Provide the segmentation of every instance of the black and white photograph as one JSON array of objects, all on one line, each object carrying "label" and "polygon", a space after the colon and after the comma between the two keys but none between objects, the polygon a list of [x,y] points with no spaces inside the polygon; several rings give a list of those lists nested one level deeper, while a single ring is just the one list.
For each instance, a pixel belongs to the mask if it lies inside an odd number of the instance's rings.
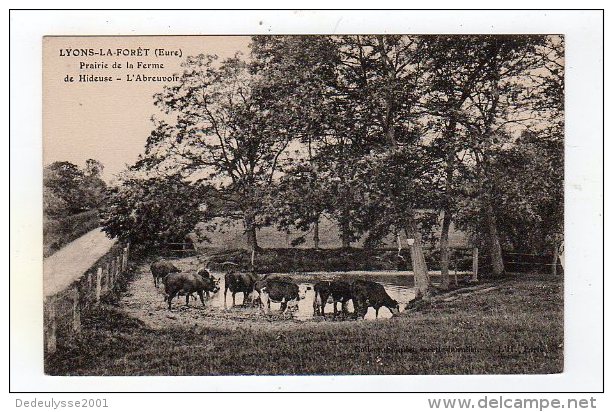
[{"label": "black and white photograph", "polygon": [[[577,59],[597,46],[596,38],[560,24],[562,12],[456,12],[442,11],[282,12],[273,20],[273,13],[196,11],[176,13],[176,25],[155,31],[173,12],[151,12],[151,31],[125,21],[112,19],[121,12],[89,11],[82,15],[107,16],[86,32],[77,12],[68,12],[63,21],[75,21],[75,29],[41,28],[36,36],[40,97],[12,85],[11,93],[38,99],[39,146],[11,155],[11,167],[34,163],[33,173],[11,174],[37,183],[37,195],[10,205],[30,235],[30,243],[17,240],[10,280],[11,351],[35,350],[40,354],[26,362],[12,361],[12,372],[26,389],[30,363],[38,368],[30,385],[49,390],[178,391],[478,391],[491,386],[503,391],[569,390],[568,377],[592,375],[575,388],[595,388],[602,356],[602,204],[602,151],[589,149],[600,143],[597,106],[587,106],[583,120],[577,103],[599,99],[596,76],[584,76],[585,86],[575,80],[586,65],[598,72],[603,60]],[[578,26],[598,14],[576,12]],[[11,128],[31,129],[26,117]],[[30,262],[19,273],[20,254]]]},{"label": "black and white photograph", "polygon": [[[44,208],[45,372],[52,375],[419,374],[546,374],[563,372],[564,186],[564,35],[385,35],[146,38],[44,38]],[[94,131],[92,123],[108,125]]]}]

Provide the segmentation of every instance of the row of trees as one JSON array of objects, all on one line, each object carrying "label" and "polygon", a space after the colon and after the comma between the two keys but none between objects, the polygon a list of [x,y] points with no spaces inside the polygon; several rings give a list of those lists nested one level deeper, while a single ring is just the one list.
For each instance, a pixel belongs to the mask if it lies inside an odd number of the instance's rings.
[{"label": "row of trees", "polygon": [[64,161],[54,162],[44,167],[43,172],[43,211],[46,216],[52,218],[60,218],[101,207],[105,200],[107,185],[101,178],[104,167],[100,162],[94,159],[88,159],[83,169],[70,162]]},{"label": "row of trees", "polygon": [[[242,220],[253,251],[258,251],[257,228],[266,225],[312,231],[314,246],[318,247],[318,222],[324,213],[338,222],[344,248],[363,235],[368,246],[375,246],[389,233],[413,238],[410,252],[420,294],[429,294],[429,280],[422,247],[422,233],[432,227],[441,214],[440,240],[443,287],[449,286],[449,231],[452,222],[475,235],[475,241],[487,245],[493,264],[492,275],[503,275],[502,243],[523,251],[543,251],[563,228],[563,39],[559,36],[434,36],[382,35],[374,36],[257,36],[252,39],[250,55],[219,61],[216,56],[200,55],[187,58],[180,81],[153,97],[164,114],[164,120],[156,119],[142,156],[131,169],[131,176],[117,191],[119,199],[144,177],[159,182],[179,180],[187,192],[198,190],[207,195],[198,198],[199,206],[190,208],[212,216]],[[108,233],[119,236],[134,236],[135,231],[125,231],[127,215],[135,213],[132,205],[121,212],[122,221],[112,213],[107,216]]]}]

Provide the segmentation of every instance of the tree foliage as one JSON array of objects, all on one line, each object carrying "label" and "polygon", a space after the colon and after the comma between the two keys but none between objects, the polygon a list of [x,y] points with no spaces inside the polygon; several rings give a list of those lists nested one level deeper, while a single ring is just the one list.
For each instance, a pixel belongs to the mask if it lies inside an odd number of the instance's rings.
[{"label": "tree foliage", "polygon": [[441,260],[447,259],[448,230],[452,222],[475,235],[475,243],[485,243],[497,264],[494,271],[503,274],[502,247],[542,252],[562,229],[563,203],[563,146],[564,42],[561,36],[508,36],[486,35],[439,36],[411,35],[356,35],[348,36],[254,36],[249,57],[240,55],[222,61],[211,55],[188,56],[179,81],[155,96],[155,104],[164,112],[163,119],[156,118],[144,152],[132,169],[161,180],[168,176],[187,178],[193,187],[209,187],[217,216],[242,220],[254,251],[257,247],[256,228],[272,224],[284,230],[314,231],[323,214],[337,221],[344,247],[365,236],[368,245],[376,246],[387,234],[404,232],[416,241],[411,248],[412,258],[422,263],[423,281],[428,281],[420,237],[438,230],[437,216],[442,215]]},{"label": "tree foliage", "polygon": [[70,162],[60,161],[49,164],[43,169],[43,208],[46,215],[53,217],[59,217],[74,214],[101,207],[105,200],[106,184],[100,177],[103,167],[101,163],[92,159],[88,159],[84,170]]},{"label": "tree foliage", "polygon": [[111,189],[110,201],[101,213],[103,229],[109,237],[115,237],[143,249],[164,247],[169,243],[179,243],[184,241],[187,235],[194,231],[197,223],[207,218],[206,194],[199,185],[191,184],[177,175],[144,179],[126,179],[120,185]]}]

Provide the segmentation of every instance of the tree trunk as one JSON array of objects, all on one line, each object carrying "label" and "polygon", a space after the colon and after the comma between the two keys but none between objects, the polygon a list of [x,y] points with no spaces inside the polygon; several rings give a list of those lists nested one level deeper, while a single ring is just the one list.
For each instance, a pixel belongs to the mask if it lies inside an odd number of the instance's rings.
[{"label": "tree trunk", "polygon": [[430,280],[423,251],[421,235],[418,230],[416,222],[413,214],[409,214],[407,221],[406,234],[409,241],[410,254],[415,281],[416,293],[416,299],[429,299],[431,295]]},{"label": "tree trunk", "polygon": [[552,268],[551,270],[552,276],[557,276],[557,265],[559,257],[559,250],[558,243],[555,239],[554,242],[553,249],[552,264]]},{"label": "tree trunk", "polygon": [[452,213],[451,209],[453,180],[454,168],[454,164],[456,153],[453,143],[456,127],[456,120],[452,117],[447,126],[445,133],[445,138],[447,145],[445,179],[445,190],[443,202],[443,219],[441,231],[440,244],[441,283],[440,286],[442,290],[448,290],[450,282],[449,271],[449,233],[452,217]]},{"label": "tree trunk", "polygon": [[479,257],[479,249],[476,247],[473,248],[472,265],[472,279],[473,283],[478,281],[478,277]]},{"label": "tree trunk", "polygon": [[346,249],[350,247],[351,243],[350,238],[350,231],[349,224],[348,220],[344,219],[340,222],[341,236],[342,248]]},{"label": "tree trunk", "polygon": [[441,231],[440,244],[440,252],[441,274],[441,279],[440,288],[446,291],[449,287],[450,282],[449,269],[449,233],[451,221],[451,213],[448,207],[445,207],[443,211],[443,218]]},{"label": "tree trunk", "polygon": [[489,200],[488,201],[486,207],[486,219],[489,249],[492,266],[492,276],[497,277],[504,276],[505,271],[504,264],[500,242],[497,229],[496,220],[493,207]]},{"label": "tree trunk", "polygon": [[247,213],[244,218],[244,222],[245,230],[247,237],[247,242],[250,248],[251,256],[252,270],[254,266],[255,255],[260,249],[257,240],[257,231],[255,221],[255,217],[251,214]]},{"label": "tree trunk", "polygon": [[318,215],[313,225],[313,239],[314,249],[319,249],[319,243],[320,239],[319,234],[319,217]]}]

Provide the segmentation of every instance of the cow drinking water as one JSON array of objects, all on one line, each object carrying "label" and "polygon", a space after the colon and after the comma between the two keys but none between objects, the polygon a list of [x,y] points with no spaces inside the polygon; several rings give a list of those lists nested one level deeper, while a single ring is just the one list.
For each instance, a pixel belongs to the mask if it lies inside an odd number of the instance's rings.
[{"label": "cow drinking water", "polygon": [[245,305],[249,298],[255,291],[255,285],[258,280],[257,276],[254,272],[248,273],[232,271],[225,274],[224,281],[225,281],[224,290],[224,306],[226,306],[226,298],[228,290],[230,290],[232,297],[232,306],[235,306],[235,297],[237,293],[243,293],[243,305]]},{"label": "cow drinking water", "polygon": [[211,276],[207,277],[201,274],[185,273],[171,273],[163,279],[166,295],[166,300],[168,303],[168,309],[171,310],[172,300],[175,296],[182,295],[186,295],[186,305],[189,305],[189,298],[193,293],[197,293],[204,307],[205,304],[204,299],[205,292],[208,298],[209,293],[217,293],[219,290],[218,281]]},{"label": "cow drinking water", "polygon": [[320,315],[325,318],[325,308],[326,304],[331,297],[334,309],[334,317],[337,317],[337,303],[341,302],[341,310],[343,314],[347,314],[347,304],[349,300],[353,299],[352,289],[349,283],[342,281],[320,281],[315,284],[313,288],[315,293],[315,297],[313,303],[314,316]]},{"label": "cow drinking water", "polygon": [[304,293],[301,293],[298,285],[291,281],[283,279],[274,279],[266,278],[255,283],[255,288],[259,295],[261,309],[266,312],[270,312],[270,302],[281,303],[281,310],[284,314],[288,309],[288,305],[297,305],[298,301],[304,298]]},{"label": "cow drinking water", "polygon": [[358,316],[365,317],[369,306],[375,308],[376,317],[378,318],[379,309],[384,306],[388,308],[392,314],[392,316],[399,314],[399,303],[388,295],[384,287],[380,284],[372,281],[357,279],[351,285],[355,311]]}]

